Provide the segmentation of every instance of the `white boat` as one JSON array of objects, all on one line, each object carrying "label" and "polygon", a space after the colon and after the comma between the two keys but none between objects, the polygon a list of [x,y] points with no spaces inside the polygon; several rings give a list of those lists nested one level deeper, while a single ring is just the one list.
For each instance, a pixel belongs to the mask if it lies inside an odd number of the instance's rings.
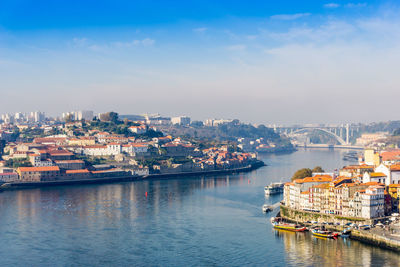
[{"label": "white boat", "polygon": [[266,213],[267,212],[272,211],[272,207],[270,205],[264,204],[262,207],[262,211]]},{"label": "white boat", "polygon": [[284,183],[271,183],[270,185],[265,187],[264,190],[264,191],[266,195],[278,194],[283,193],[284,187]]}]

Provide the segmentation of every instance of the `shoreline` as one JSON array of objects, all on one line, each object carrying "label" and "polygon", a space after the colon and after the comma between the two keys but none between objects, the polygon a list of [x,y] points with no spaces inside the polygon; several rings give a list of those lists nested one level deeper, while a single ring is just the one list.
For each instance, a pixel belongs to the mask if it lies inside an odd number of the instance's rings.
[{"label": "shoreline", "polygon": [[[389,238],[390,234],[381,234],[373,233],[373,230],[364,230],[352,229],[349,238],[353,240],[356,240],[362,243],[367,244],[384,249],[393,250],[391,251],[400,252],[400,240]],[[309,226],[313,224],[307,223],[308,219],[306,212],[291,209],[285,206],[281,205],[280,210],[276,216],[282,218],[287,221],[307,226]],[[343,225],[338,226],[332,225],[325,225],[323,226],[329,230],[337,231],[341,231],[345,228]],[[343,218],[343,219],[337,218],[338,220],[351,222]],[[371,222],[371,220],[366,219],[364,222],[368,221]],[[296,216],[296,218],[293,217],[294,213]],[[288,212],[289,209],[293,212]],[[302,216],[303,213],[306,216]],[[336,216],[337,217],[341,216]]]},{"label": "shoreline", "polygon": [[46,181],[32,182],[15,182],[5,183],[0,186],[0,190],[14,190],[58,186],[78,185],[83,184],[101,184],[121,182],[128,182],[148,180],[153,180],[174,178],[178,178],[186,176],[195,176],[228,174],[236,173],[249,172],[255,170],[264,166],[266,166],[264,162],[258,159],[257,161],[249,165],[242,167],[230,169],[215,170],[205,171],[189,172],[185,172],[162,174],[151,174],[143,176],[123,176],[113,177],[95,178],[71,180]]}]

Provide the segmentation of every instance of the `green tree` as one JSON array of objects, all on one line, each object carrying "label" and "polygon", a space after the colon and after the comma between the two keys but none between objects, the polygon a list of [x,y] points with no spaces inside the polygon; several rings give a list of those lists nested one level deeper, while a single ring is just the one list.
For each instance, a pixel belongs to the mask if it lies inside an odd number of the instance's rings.
[{"label": "green tree", "polygon": [[292,181],[298,179],[303,179],[303,178],[312,176],[312,170],[308,168],[304,168],[297,170],[292,177]]},{"label": "green tree", "polygon": [[19,167],[32,167],[32,165],[28,158],[17,158],[15,159],[10,159],[6,161],[6,167],[18,168]]},{"label": "green tree", "polygon": [[101,120],[104,121],[112,122],[116,123],[120,122],[118,120],[118,113],[112,111],[101,115]]},{"label": "green tree", "polygon": [[313,168],[312,171],[314,173],[321,173],[325,172],[322,168],[321,166],[317,166]]}]

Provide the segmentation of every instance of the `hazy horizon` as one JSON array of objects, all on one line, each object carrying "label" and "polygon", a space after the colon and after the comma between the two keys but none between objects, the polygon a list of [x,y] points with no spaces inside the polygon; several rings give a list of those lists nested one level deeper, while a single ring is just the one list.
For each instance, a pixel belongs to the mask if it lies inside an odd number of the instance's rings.
[{"label": "hazy horizon", "polygon": [[367,122],[397,120],[397,100],[400,96],[398,68],[400,56],[400,4],[394,1],[317,1],[302,3],[295,1],[282,1],[278,3],[230,1],[150,2],[122,1],[70,1],[63,3],[49,1],[35,2],[22,0],[0,2],[0,114],[40,110],[54,116],[66,111],[88,109],[96,112],[115,111],[121,114],[159,113],[168,116],[188,115],[197,121],[212,118],[229,118],[254,123],[278,124]]}]

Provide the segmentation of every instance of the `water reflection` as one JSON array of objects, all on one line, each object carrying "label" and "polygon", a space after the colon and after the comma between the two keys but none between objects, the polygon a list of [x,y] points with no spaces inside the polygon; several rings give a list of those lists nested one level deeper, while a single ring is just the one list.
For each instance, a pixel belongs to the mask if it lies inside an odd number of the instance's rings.
[{"label": "water reflection", "polygon": [[263,188],[268,183],[287,179],[296,169],[320,165],[328,170],[344,165],[341,151],[315,151],[303,150],[292,154],[280,155],[265,155],[264,159],[269,166],[253,172],[240,174],[164,180],[157,180],[99,185],[69,186],[4,192],[0,194],[0,231],[1,235],[0,266],[52,266],[56,263],[61,266],[127,266],[131,265],[148,266],[247,266],[365,266],[383,265],[394,266],[400,261],[398,254],[346,240],[328,240],[316,239],[309,235],[281,232],[272,229],[268,218],[274,214],[263,214],[260,207],[265,203],[272,204],[281,200],[281,195],[265,198]]},{"label": "water reflection", "polygon": [[[215,177],[187,178],[187,182],[183,183],[180,179],[166,181],[160,180],[152,180],[139,182],[102,185],[72,186],[49,188],[34,189],[5,192],[0,196],[0,217],[6,217],[7,212],[16,212],[18,220],[30,220],[34,221],[38,218],[48,216],[48,212],[52,211],[53,216],[57,216],[61,215],[66,216],[71,215],[82,220],[93,219],[97,220],[99,217],[114,218],[119,219],[124,216],[133,219],[150,214],[158,214],[161,209],[170,207],[174,205],[184,205],[185,197],[192,194],[195,190],[210,189],[218,187],[227,187],[248,181],[244,174]],[[13,207],[12,211],[8,207]]]},{"label": "water reflection", "polygon": [[400,261],[400,257],[397,253],[369,246],[356,241],[352,241],[347,238],[330,239],[328,238],[318,238],[308,233],[299,233],[277,230],[273,230],[276,239],[283,240],[288,264],[299,266],[358,266],[398,266]]}]

